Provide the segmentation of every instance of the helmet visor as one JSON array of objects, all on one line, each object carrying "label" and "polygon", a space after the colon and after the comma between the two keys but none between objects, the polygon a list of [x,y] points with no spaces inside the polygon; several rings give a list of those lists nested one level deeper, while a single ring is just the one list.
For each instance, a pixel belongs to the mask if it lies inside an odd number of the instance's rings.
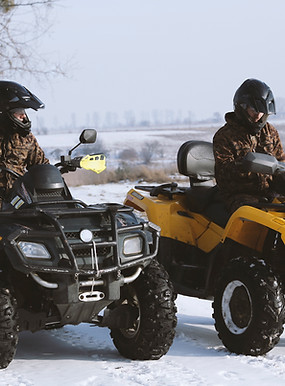
[{"label": "helmet visor", "polygon": [[262,113],[270,115],[271,114],[276,114],[274,101],[270,100],[265,100],[255,99],[254,104],[254,106],[249,106],[256,110],[256,112],[262,112]]},{"label": "helmet visor", "polygon": [[10,106],[12,106],[24,108],[31,108],[35,110],[37,110],[40,108],[44,108],[44,103],[27,89],[23,87],[24,91],[26,92],[19,92],[15,95],[16,94],[10,96],[13,97],[9,100]]},{"label": "helmet visor", "polygon": [[6,82],[2,81],[2,86],[0,94],[0,111],[10,110],[16,108],[25,108],[23,109],[31,108],[37,110],[44,107],[44,103],[36,96],[23,86],[12,82]]},{"label": "helmet visor", "polygon": [[10,110],[11,113],[16,115],[17,114],[26,114],[25,109],[23,108],[15,108]]}]

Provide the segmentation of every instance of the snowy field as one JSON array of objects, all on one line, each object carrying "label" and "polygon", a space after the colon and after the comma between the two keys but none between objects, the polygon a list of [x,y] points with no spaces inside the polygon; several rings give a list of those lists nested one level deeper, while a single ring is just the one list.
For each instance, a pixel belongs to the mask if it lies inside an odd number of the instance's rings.
[{"label": "snowy field", "polygon": [[[202,136],[206,141],[206,137],[211,140],[212,135],[215,131],[217,129],[213,126],[206,128],[199,127],[195,128],[170,128],[166,129],[148,128],[137,130],[139,131],[133,130],[121,129],[110,131],[102,129],[97,131],[97,140],[102,140],[107,146],[112,148],[133,147],[138,144],[147,141],[158,140],[167,145],[174,144],[178,145],[184,141],[201,138]],[[42,135],[38,135],[37,137],[40,143],[43,148],[53,146],[74,146],[78,141],[80,130],[76,133],[71,133]]]},{"label": "snowy field", "polygon": [[[285,384],[285,334],[282,335],[279,344],[270,352],[264,356],[258,357],[253,357],[231,354],[223,346],[217,335],[213,324],[211,302],[202,300],[178,296],[177,302],[178,310],[178,324],[174,343],[167,354],[158,361],[132,361],[121,357],[113,345],[107,328],[91,327],[87,324],[82,324],[78,326],[67,326],[61,329],[34,333],[24,332],[20,334],[20,339],[16,356],[7,369],[0,370],[0,385],[11,386],[92,386],[120,385],[133,386],[137,385],[154,386],[204,386],[208,385],[217,386],[226,386],[253,385],[264,386]],[[89,203],[102,202],[121,202],[131,185],[127,184],[107,184],[102,186],[85,186],[72,189],[73,195]]]},{"label": "snowy field", "polygon": [[[215,127],[205,128],[198,128],[179,129],[164,129],[148,128],[137,131],[131,130],[117,130],[113,131],[99,130],[97,132],[97,142],[103,145],[104,151],[108,151],[107,161],[107,165],[124,149],[132,148],[139,152],[144,144],[147,142],[157,142],[163,151],[165,161],[176,159],[176,155],[179,148],[185,141],[197,139],[201,139],[211,141],[216,128]],[[66,149],[70,149],[79,142],[80,131],[77,133],[54,134],[37,136],[38,141],[45,151],[49,154],[52,148],[64,148],[63,155]]]}]

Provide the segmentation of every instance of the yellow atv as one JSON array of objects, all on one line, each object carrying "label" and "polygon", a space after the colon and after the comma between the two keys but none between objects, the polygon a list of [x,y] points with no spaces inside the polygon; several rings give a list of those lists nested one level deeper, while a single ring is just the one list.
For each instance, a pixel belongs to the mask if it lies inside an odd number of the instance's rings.
[{"label": "yellow atv", "polygon": [[[285,313],[284,289],[285,277],[285,204],[280,197],[272,202],[265,201],[259,204],[243,206],[230,216],[227,212],[214,179],[214,161],[212,144],[204,141],[187,141],[180,147],[177,157],[178,172],[190,177],[190,187],[179,187],[175,182],[158,186],[137,186],[129,191],[125,200],[125,204],[146,213],[149,220],[161,228],[160,246],[157,258],[166,268],[174,285],[176,292],[183,295],[213,300],[215,327],[221,340],[228,350],[235,353],[255,356],[265,354],[277,344],[282,333]],[[248,171],[272,174],[285,174],[285,164],[277,162],[275,158],[264,154],[249,153],[246,157],[244,164]],[[149,192],[146,196],[137,190]]]}]

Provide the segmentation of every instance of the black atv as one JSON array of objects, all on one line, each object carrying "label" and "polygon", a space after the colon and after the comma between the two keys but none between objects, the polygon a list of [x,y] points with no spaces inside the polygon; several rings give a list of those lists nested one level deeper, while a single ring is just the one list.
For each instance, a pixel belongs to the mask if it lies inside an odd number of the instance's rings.
[{"label": "black atv", "polygon": [[119,352],[124,356],[131,359],[158,359],[167,352],[172,343],[175,333],[176,320],[173,290],[168,275],[164,269],[154,258],[157,254],[160,228],[135,216],[132,208],[112,203],[89,205],[73,198],[62,177],[62,173],[73,171],[80,167],[97,171],[104,170],[104,155],[95,155],[71,158],[71,152],[81,143],[90,143],[96,141],[96,130],[84,130],[80,137],[80,142],[55,166],[47,164],[34,166],[23,176],[16,175],[12,170],[2,167],[1,172],[11,173],[17,178],[10,193],[4,197],[0,220],[0,368],[6,368],[14,356],[18,340],[18,332],[26,330],[34,332],[44,329],[58,328],[68,324],[76,325],[83,322],[98,326],[110,328],[113,341]]}]

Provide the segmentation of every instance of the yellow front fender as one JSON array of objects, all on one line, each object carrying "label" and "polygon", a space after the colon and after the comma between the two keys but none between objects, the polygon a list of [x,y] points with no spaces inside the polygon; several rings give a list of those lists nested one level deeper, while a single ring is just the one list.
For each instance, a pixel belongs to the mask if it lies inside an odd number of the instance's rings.
[{"label": "yellow front fender", "polygon": [[283,243],[285,240],[285,220],[281,217],[284,217],[284,213],[271,211],[269,212],[249,206],[242,206],[231,216],[227,224],[222,237],[222,242],[229,238],[241,244],[256,250],[261,251],[264,243],[264,241],[269,229],[273,230],[280,233]]}]

